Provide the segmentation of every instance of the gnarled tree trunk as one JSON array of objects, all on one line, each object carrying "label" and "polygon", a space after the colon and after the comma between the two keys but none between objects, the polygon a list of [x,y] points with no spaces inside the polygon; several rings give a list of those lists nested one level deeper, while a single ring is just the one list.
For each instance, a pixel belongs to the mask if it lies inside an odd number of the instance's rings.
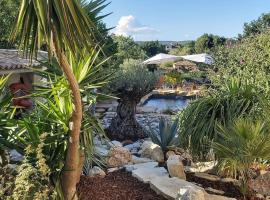
[{"label": "gnarled tree trunk", "polygon": [[121,98],[118,105],[117,110],[117,114],[115,118],[113,118],[111,124],[107,130],[108,137],[113,140],[123,141],[124,140],[130,140],[134,141],[147,137],[146,131],[144,129],[136,120],[135,116],[136,112],[137,101],[127,97],[128,98]]}]

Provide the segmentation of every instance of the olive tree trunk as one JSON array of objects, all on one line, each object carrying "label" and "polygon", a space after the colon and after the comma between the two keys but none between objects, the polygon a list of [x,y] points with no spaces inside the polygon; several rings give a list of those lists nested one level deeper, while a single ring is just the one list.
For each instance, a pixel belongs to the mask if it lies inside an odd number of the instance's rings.
[{"label": "olive tree trunk", "polygon": [[147,137],[146,131],[144,129],[136,120],[135,116],[136,112],[137,101],[133,100],[130,98],[123,98],[119,100],[119,103],[117,109],[117,114],[115,118],[113,118],[111,124],[107,130],[108,137],[113,140],[123,141],[124,140],[130,140],[134,141]]},{"label": "olive tree trunk", "polygon": [[72,94],[72,100],[74,107],[70,124],[70,131],[69,138],[67,146],[66,157],[64,169],[62,176],[62,187],[64,195],[64,200],[70,200],[77,199],[76,190],[76,185],[79,180],[77,175],[81,173],[80,164],[80,145],[79,147],[80,134],[82,119],[83,112],[82,111],[82,101],[78,82],[77,81],[68,62],[68,60],[64,53],[58,46],[56,38],[57,37],[54,33],[53,41],[52,50],[56,55],[60,66],[69,84],[70,89]]}]

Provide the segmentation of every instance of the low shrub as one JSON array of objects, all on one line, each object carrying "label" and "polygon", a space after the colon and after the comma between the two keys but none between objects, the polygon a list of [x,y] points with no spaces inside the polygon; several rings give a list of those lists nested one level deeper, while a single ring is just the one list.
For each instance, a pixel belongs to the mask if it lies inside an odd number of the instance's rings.
[{"label": "low shrub", "polygon": [[270,134],[269,127],[263,122],[259,121],[255,122],[249,119],[238,119],[227,126],[218,125],[217,131],[219,136],[217,140],[213,144],[213,148],[217,158],[218,162],[218,166],[220,173],[224,174],[231,177],[238,178],[241,180],[243,193],[249,193],[249,182],[252,178],[252,172],[251,167],[259,163],[264,160],[270,160]]}]

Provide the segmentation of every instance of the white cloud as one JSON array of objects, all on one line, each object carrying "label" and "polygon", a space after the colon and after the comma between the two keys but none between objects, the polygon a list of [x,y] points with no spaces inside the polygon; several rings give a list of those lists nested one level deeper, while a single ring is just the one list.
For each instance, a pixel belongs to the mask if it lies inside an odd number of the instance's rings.
[{"label": "white cloud", "polygon": [[145,26],[141,24],[136,20],[134,16],[130,15],[128,16],[122,16],[118,22],[117,26],[116,27],[113,31],[113,33],[117,35],[130,36],[134,37],[137,35],[153,34],[158,32],[157,30],[148,26]]}]

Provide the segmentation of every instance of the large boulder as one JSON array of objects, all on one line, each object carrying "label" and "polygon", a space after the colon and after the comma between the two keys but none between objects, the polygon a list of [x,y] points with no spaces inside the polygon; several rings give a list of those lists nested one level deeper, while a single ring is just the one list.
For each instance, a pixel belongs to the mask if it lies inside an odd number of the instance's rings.
[{"label": "large boulder", "polygon": [[182,162],[183,158],[180,157],[182,156],[176,155],[172,155],[174,156],[170,156],[167,161],[167,165],[169,173],[171,177],[178,177],[178,178],[186,180],[186,175],[184,171],[184,166]]},{"label": "large boulder", "polygon": [[123,147],[112,147],[109,152],[107,158],[107,165],[110,167],[121,167],[131,162],[132,160],[132,156],[128,149],[127,149]]},{"label": "large boulder", "polygon": [[152,143],[154,142],[148,141],[144,141],[141,147],[141,152],[140,150],[141,156],[142,157],[149,158],[154,160],[158,162],[164,162],[164,155],[162,150],[161,147],[156,144]]}]

